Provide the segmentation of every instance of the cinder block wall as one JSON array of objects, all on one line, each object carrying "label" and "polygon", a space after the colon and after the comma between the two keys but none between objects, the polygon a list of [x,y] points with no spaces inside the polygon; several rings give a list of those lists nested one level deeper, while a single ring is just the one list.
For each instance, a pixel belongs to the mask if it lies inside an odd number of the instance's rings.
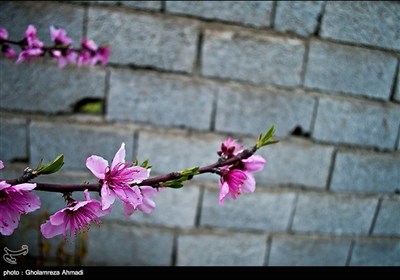
[{"label": "cinder block wall", "polygon": [[[266,169],[257,175],[257,193],[242,196],[236,201],[227,201],[223,207],[218,205],[217,176],[203,176],[179,190],[165,189],[157,198],[157,211],[148,216],[138,213],[126,219],[118,203],[100,226],[92,226],[88,234],[66,243],[60,238],[45,240],[38,233],[38,226],[47,216],[64,206],[60,194],[40,193],[43,209],[22,218],[21,225],[12,237],[2,238],[3,244],[16,249],[28,243],[31,256],[39,256],[45,263],[129,265],[400,265],[400,103],[399,59],[400,55],[400,6],[399,2],[251,1],[210,2],[206,1],[64,1],[60,2],[1,2],[0,25],[8,29],[11,38],[20,39],[28,23],[37,26],[40,38],[49,43],[49,25],[65,28],[77,44],[86,35],[100,44],[109,44],[112,48],[111,62],[107,67],[58,69],[53,61],[45,60],[17,66],[4,58],[0,59],[0,157],[6,164],[1,177],[18,176],[27,165],[34,167],[40,158],[51,159],[60,153],[65,153],[66,163],[60,175],[38,178],[50,182],[75,182],[94,181],[85,168],[85,159],[95,153],[111,160],[122,141],[126,143],[128,158],[150,159],[153,175],[215,161],[219,143],[229,135],[250,144],[272,124],[276,124],[279,144],[265,148],[260,153],[268,159]],[[76,108],[87,100],[104,101],[104,112],[96,115],[82,114]]]}]

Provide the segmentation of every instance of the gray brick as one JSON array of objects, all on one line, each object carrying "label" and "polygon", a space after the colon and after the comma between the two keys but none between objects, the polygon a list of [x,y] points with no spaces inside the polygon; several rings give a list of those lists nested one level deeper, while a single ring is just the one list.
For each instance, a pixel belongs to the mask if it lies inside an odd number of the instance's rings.
[{"label": "gray brick", "polygon": [[111,120],[128,120],[154,124],[161,126],[173,126],[186,127],[204,130],[209,129],[211,121],[212,105],[215,89],[205,84],[181,77],[177,78],[151,73],[120,71],[113,71],[111,75],[110,92],[108,100],[108,109],[107,118]]},{"label": "gray brick", "polygon": [[104,89],[105,71],[96,69],[89,70],[84,68],[80,69],[75,67],[60,69],[55,64],[50,64],[32,63],[20,65],[14,65],[13,61],[0,60],[0,79],[2,82],[0,92],[0,109],[21,110],[31,112],[62,113],[72,112],[74,104],[80,100],[87,98],[104,98]]},{"label": "gray brick", "polygon": [[87,2],[91,3],[94,2],[100,4],[104,4],[119,5],[133,8],[149,10],[160,10],[161,8],[161,1],[78,1],[81,2]]},{"label": "gray brick", "polygon": [[28,159],[27,148],[27,121],[23,119],[15,118],[10,119],[4,118],[0,118],[0,160],[6,163],[14,159]]},{"label": "gray brick", "polygon": [[142,229],[144,228],[116,225],[108,225],[104,224],[99,227],[92,227],[89,232],[87,256],[84,261],[87,264],[127,265],[132,266],[150,265],[163,266],[170,265],[171,261],[173,240],[173,234],[168,232],[164,232],[154,229]]},{"label": "gray brick", "polygon": [[363,96],[387,100],[389,99],[396,67],[396,58],[388,54],[379,51],[369,50],[357,47],[347,46],[317,41],[311,41],[305,78],[305,86],[307,87],[337,92],[341,92],[356,96]]},{"label": "gray brick", "polygon": [[400,266],[400,240],[366,240],[364,241],[357,241],[354,248],[351,259],[350,265],[357,266]]},{"label": "gray brick", "polygon": [[328,234],[367,234],[372,222],[373,217],[377,204],[377,199],[326,195],[308,194],[300,194],[298,200],[292,227],[293,230],[299,232],[316,232]]},{"label": "gray brick", "polygon": [[248,34],[235,33],[231,31],[206,31],[202,51],[202,67],[201,71],[202,75],[246,81],[257,84],[273,84],[287,86],[296,86],[300,84],[300,76],[305,48],[303,42],[299,40],[275,37],[255,36]]},{"label": "gray brick", "polygon": [[288,136],[296,127],[300,126],[304,132],[310,131],[311,121],[313,113],[315,100],[311,97],[307,96],[281,92],[272,92],[242,88],[222,87],[218,89],[217,109],[215,127],[216,131],[231,132],[245,134],[258,135],[267,129],[268,123],[276,125],[277,130],[276,135],[281,136]]},{"label": "gray brick", "polygon": [[377,147],[387,149],[395,149],[397,134],[400,122],[400,106],[383,106],[379,104],[361,101],[351,100],[341,100],[337,99],[321,98],[319,101],[319,105],[314,128],[313,137],[318,140],[335,143],[342,143],[358,145],[370,147]]},{"label": "gray brick", "polygon": [[122,6],[124,6],[141,9],[152,10],[160,10],[161,8],[161,1],[118,1],[120,2]]},{"label": "gray brick", "polygon": [[30,156],[31,164],[34,165],[42,158],[44,158],[44,162],[48,162],[52,160],[59,154],[63,153],[65,163],[62,170],[87,170],[86,165],[86,159],[92,155],[98,155],[108,160],[110,164],[115,154],[120,147],[122,142],[125,142],[126,152],[126,160],[133,160],[133,132],[123,127],[96,127],[89,125],[74,125],[61,123],[57,124],[34,122],[30,128]]},{"label": "gray brick", "polygon": [[[178,238],[178,248],[177,265],[180,266],[261,266],[263,263],[264,257],[266,250],[266,236],[236,234],[234,235],[180,235]],[[212,248],[212,250],[208,250],[204,248]]]},{"label": "gray brick", "polygon": [[155,196],[154,200],[156,203],[156,209],[150,214],[143,214],[142,212],[138,211],[128,218],[123,213],[123,208],[120,202],[118,201],[114,203],[112,212],[103,218],[105,220],[109,220],[125,222],[132,221],[140,224],[151,225],[159,225],[169,227],[189,228],[194,226],[199,196],[200,191],[198,187],[186,184],[184,188],[176,190],[174,189],[165,189]]},{"label": "gray brick", "polygon": [[97,42],[110,44],[113,48],[111,53],[110,62],[125,64],[133,64],[141,66],[146,66],[175,71],[191,72],[193,67],[196,54],[196,49],[198,33],[198,28],[194,25],[185,20],[175,20],[163,19],[141,14],[131,14],[98,8],[90,8],[88,18],[88,34]]},{"label": "gray brick", "polygon": [[308,237],[273,237],[272,240],[268,265],[275,266],[345,266],[347,257],[350,246],[350,240],[327,239]]},{"label": "gray brick", "polygon": [[258,27],[270,26],[272,6],[272,1],[166,1],[166,11],[168,12],[194,16],[207,19],[213,19],[236,23]]},{"label": "gray brick", "polygon": [[[164,173],[182,170],[194,166],[201,166],[206,164],[210,164],[218,160],[218,157],[216,153],[220,147],[221,140],[213,137],[206,137],[200,138],[196,136],[192,136],[165,134],[147,133],[144,132],[139,134],[138,155],[138,159],[149,159],[152,166],[152,172],[157,173]],[[213,177],[217,182],[217,177],[213,175]]]},{"label": "gray brick", "polygon": [[274,24],[274,28],[279,31],[284,32],[292,32],[302,36],[307,36],[312,35],[316,31],[318,23],[318,18],[321,14],[323,5],[323,1],[277,1],[276,5],[276,12]]},{"label": "gray brick", "polygon": [[289,142],[280,141],[278,144],[261,149],[257,153],[265,158],[267,162],[263,171],[255,174],[257,182],[271,184],[298,184],[311,187],[320,188],[326,188],[333,150],[333,147],[322,146],[308,143],[303,141]]},{"label": "gray brick", "polygon": [[29,24],[33,24],[37,29],[38,38],[47,45],[53,45],[50,35],[50,26],[54,26],[57,28],[62,28],[66,30],[68,36],[73,40],[73,44],[75,47],[79,47],[80,42],[83,37],[82,33],[83,27],[84,9],[81,7],[73,6],[59,3],[43,2],[35,2],[31,1],[27,2],[18,2],[9,1],[0,3],[0,10],[2,11],[0,15],[0,25],[8,30],[10,39],[17,41],[23,39],[26,30]]},{"label": "gray brick", "polygon": [[206,190],[204,194],[200,225],[226,228],[245,229],[254,229],[263,230],[271,232],[281,231],[285,231],[288,226],[290,215],[295,197],[295,193],[257,193],[243,194],[236,200],[227,199],[222,206],[218,204],[219,192]]},{"label": "gray brick", "polygon": [[397,189],[399,189],[400,175],[400,158],[399,154],[389,155],[391,154],[367,153],[345,152],[339,152],[336,157],[331,184],[331,189],[335,191],[360,192],[365,193],[378,193],[393,192]]},{"label": "gray brick", "polygon": [[365,2],[359,1],[338,1],[332,2],[328,1],[326,7],[322,23],[320,35],[325,38],[330,38],[341,41],[356,43],[396,50],[400,50],[400,38],[398,32],[400,28],[400,5],[397,3],[390,3],[390,1],[377,1],[379,2],[369,1]]},{"label": "gray brick", "polygon": [[373,232],[374,235],[400,235],[400,200],[383,200],[379,211]]}]

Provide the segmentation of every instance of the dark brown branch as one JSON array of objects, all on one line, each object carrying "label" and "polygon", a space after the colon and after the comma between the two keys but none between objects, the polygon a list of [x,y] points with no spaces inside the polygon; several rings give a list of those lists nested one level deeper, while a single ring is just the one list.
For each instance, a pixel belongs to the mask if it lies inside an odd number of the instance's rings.
[{"label": "dark brown branch", "polygon": [[[98,183],[94,184],[60,184],[40,183],[36,183],[37,185],[35,189],[36,190],[52,192],[59,192],[64,193],[68,192],[81,191],[88,189],[89,191],[100,192],[102,186]],[[246,159],[253,155],[257,149],[255,146],[251,148],[246,149],[237,155],[231,158],[224,160],[220,159],[216,162],[212,164],[201,167],[198,169],[199,174],[194,175],[194,176],[206,173],[218,173],[218,168],[229,165],[233,165],[244,159]],[[174,172],[146,179],[137,185],[144,186],[161,187],[162,183],[174,180],[179,179],[183,176],[178,172]],[[19,178],[15,179],[6,180],[7,183],[12,185],[29,182],[32,178],[23,175]]]}]

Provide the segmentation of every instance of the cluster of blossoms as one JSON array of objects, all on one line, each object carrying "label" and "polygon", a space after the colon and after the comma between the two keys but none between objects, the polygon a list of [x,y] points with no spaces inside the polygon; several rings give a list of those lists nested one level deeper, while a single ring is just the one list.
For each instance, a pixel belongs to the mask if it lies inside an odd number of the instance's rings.
[{"label": "cluster of blossoms", "polygon": [[[110,213],[115,199],[119,198],[123,205],[125,216],[130,216],[137,210],[147,214],[151,213],[155,208],[156,204],[151,198],[161,190],[160,187],[137,185],[149,178],[150,168],[139,167],[133,162],[125,162],[125,144],[123,143],[115,155],[110,165],[106,159],[96,155],[90,156],[86,162],[86,166],[99,180],[101,200],[91,199],[88,190],[84,190],[85,201],[77,201],[72,199],[70,194],[65,195],[67,202],[66,207],[53,214],[40,228],[44,238],[50,238],[62,234],[65,239],[68,233],[73,237],[81,230],[87,229],[92,222],[99,224],[101,222],[99,218]],[[30,183],[18,184],[13,186],[1,180],[0,185],[0,234],[5,235],[11,235],[18,225],[21,215],[31,212],[40,208],[40,198],[31,192],[37,185]],[[252,173],[262,170],[266,162],[261,156],[253,155],[245,159],[238,160],[233,164],[220,167],[218,171],[220,175],[220,190],[219,201],[221,206],[226,198],[237,199],[242,192],[254,192],[256,183]],[[236,145],[234,140],[229,138],[221,144],[221,149],[218,153],[221,160],[229,160],[242,152],[242,145]],[[0,169],[5,167],[0,160]]]},{"label": "cluster of blossoms", "polygon": [[[0,41],[1,49],[5,56],[12,59],[18,57],[16,61],[17,64],[25,61],[29,61],[34,58],[43,56],[47,53],[57,61],[60,68],[62,68],[69,64],[75,64],[78,66],[86,65],[93,66],[99,63],[102,65],[106,65],[109,59],[110,53],[110,47],[106,46],[99,46],[94,42],[86,38],[82,40],[79,49],[73,49],[72,44],[73,43],[72,39],[68,37],[64,29],[58,29],[52,26],[50,28],[50,35],[54,45],[50,47],[46,47],[43,42],[37,38],[37,31],[34,25],[29,25],[25,32],[25,35],[23,39],[19,41],[11,41],[8,37],[8,31],[4,28],[0,27]],[[10,45],[18,45],[22,50],[18,53]]]}]

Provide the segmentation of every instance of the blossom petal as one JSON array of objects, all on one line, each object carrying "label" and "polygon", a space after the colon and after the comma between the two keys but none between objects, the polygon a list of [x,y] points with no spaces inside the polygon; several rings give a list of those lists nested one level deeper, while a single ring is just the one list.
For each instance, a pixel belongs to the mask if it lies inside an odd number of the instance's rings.
[{"label": "blossom petal", "polygon": [[64,213],[65,208],[63,209],[58,211],[54,214],[50,216],[49,221],[52,225],[56,226],[60,225],[64,223],[65,216],[66,214]]},{"label": "blossom petal", "polygon": [[115,155],[111,165],[111,169],[113,169],[118,163],[122,163],[125,162],[125,153],[126,155],[125,147],[125,143],[122,143],[120,148]]},{"label": "blossom petal", "polygon": [[96,177],[100,179],[104,179],[105,177],[106,170],[108,166],[108,161],[101,157],[99,156],[93,155],[89,157],[86,162],[86,166]]},{"label": "blossom petal", "polygon": [[10,211],[4,211],[2,214],[0,221],[0,233],[3,235],[7,236],[11,235],[18,226],[20,219],[20,215],[18,212]]},{"label": "blossom petal", "polygon": [[0,181],[0,190],[1,190],[11,187],[11,185],[7,183],[5,182],[7,181]]},{"label": "blossom petal", "polygon": [[41,204],[40,198],[35,194],[30,192],[24,192],[23,194],[25,201],[24,209],[23,210],[27,213],[32,212],[40,208]]},{"label": "blossom petal", "polygon": [[260,171],[263,169],[266,162],[266,160],[262,157],[258,155],[254,155],[242,161],[244,163],[246,171],[253,172],[251,173]]},{"label": "blossom petal", "polygon": [[115,199],[115,195],[113,191],[105,184],[104,183],[101,190],[102,206],[102,210],[106,210],[107,209],[114,203]]},{"label": "blossom petal", "polygon": [[124,211],[124,215],[126,216],[130,216],[131,215],[135,212],[136,209],[137,208],[130,203],[128,202],[123,202]]},{"label": "blossom petal", "polygon": [[35,187],[36,189],[36,183],[22,183],[24,184],[19,184],[14,186],[15,189],[22,191],[29,191],[34,189]]},{"label": "blossom petal", "polygon": [[146,197],[143,198],[143,203],[138,206],[138,209],[144,213],[149,214],[154,211],[155,207],[156,207],[156,203],[152,200]]},{"label": "blossom petal", "polygon": [[0,170],[4,168],[4,164],[3,161],[0,160]]},{"label": "blossom petal", "polygon": [[139,183],[148,178],[149,177],[149,173],[147,169],[139,166],[136,166],[128,169],[134,173],[133,176],[134,180],[130,183]]},{"label": "blossom petal", "polygon": [[129,203],[135,207],[135,209],[138,205],[142,204],[142,201],[143,197],[138,187],[127,187],[125,188],[115,188],[114,191],[117,196],[124,202]]},{"label": "blossom petal", "polygon": [[221,205],[223,205],[224,201],[228,194],[230,190],[229,191],[229,187],[227,183],[228,182],[226,182],[221,183],[220,181],[220,186],[219,203]]},{"label": "blossom petal", "polygon": [[150,186],[140,186],[140,189],[143,196],[142,202],[143,203],[138,206],[138,209],[144,213],[148,214],[154,211],[156,204],[151,198],[152,197],[159,192],[159,190]]},{"label": "blossom petal", "polygon": [[63,234],[64,232],[65,227],[64,224],[56,225],[51,224],[50,220],[49,222],[48,220],[47,222],[41,225],[40,228],[41,232],[44,237],[48,239],[60,234]]},{"label": "blossom petal", "polygon": [[254,177],[251,173],[247,172],[245,172],[247,176],[247,179],[243,182],[242,189],[243,192],[254,192],[256,187],[256,182]]}]

